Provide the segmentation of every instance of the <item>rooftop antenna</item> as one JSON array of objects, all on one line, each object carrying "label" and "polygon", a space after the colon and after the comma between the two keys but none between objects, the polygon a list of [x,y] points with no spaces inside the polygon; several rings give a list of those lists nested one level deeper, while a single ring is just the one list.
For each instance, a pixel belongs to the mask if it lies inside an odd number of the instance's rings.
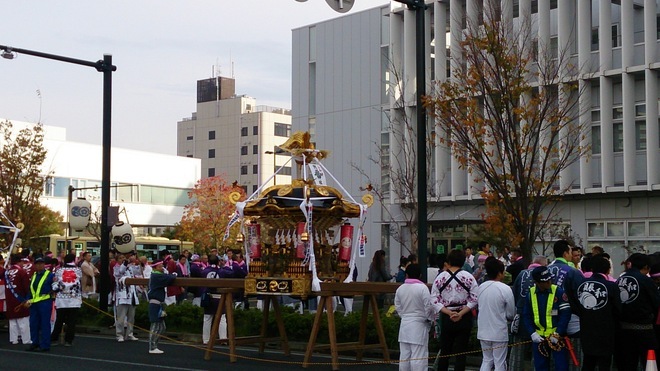
[{"label": "rooftop antenna", "polygon": [[216,62],[214,66],[213,67],[213,77],[219,77],[221,74],[221,68],[218,57],[217,59],[216,57]]},{"label": "rooftop antenna", "polygon": [[37,96],[39,100],[39,116],[38,123],[43,123],[41,122],[42,114],[42,95],[40,89],[37,89],[36,92]]},{"label": "rooftop antenna", "polygon": [[235,78],[234,71],[234,63],[232,59],[231,48],[230,51],[230,58],[231,78],[233,79]]}]

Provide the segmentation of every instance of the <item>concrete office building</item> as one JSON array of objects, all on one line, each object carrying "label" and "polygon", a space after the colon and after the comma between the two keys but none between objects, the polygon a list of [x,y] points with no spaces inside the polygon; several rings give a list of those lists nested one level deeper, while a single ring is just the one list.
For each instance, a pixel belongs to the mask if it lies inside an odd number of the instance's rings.
[{"label": "concrete office building", "polygon": [[[285,164],[289,158],[286,154],[280,155],[275,147],[286,141],[291,133],[291,114],[287,109],[256,105],[256,99],[243,95],[235,95],[235,80],[221,76],[197,81],[197,109],[190,118],[185,118],[177,123],[177,155],[201,159],[203,177],[223,176],[228,183],[237,181],[249,194],[257,189],[259,185],[269,180],[276,168]],[[287,165],[270,182],[291,183],[291,166]]]},{"label": "concrete office building", "polygon": [[[563,185],[572,187],[560,205],[560,217],[563,223],[569,223],[586,248],[599,244],[611,254],[616,265],[627,254],[624,248],[660,251],[660,143],[658,92],[660,60],[660,20],[660,0],[613,1],[609,0],[426,0],[426,81],[452,79],[451,66],[462,64],[457,42],[466,26],[465,19],[480,20],[490,3],[496,4],[504,18],[512,19],[515,28],[524,20],[530,20],[534,40],[555,52],[566,50],[572,61],[582,69],[578,76],[563,76],[588,90],[580,97],[581,123],[591,125],[591,135],[584,142],[592,147],[592,153],[562,173]],[[369,148],[370,142],[377,141],[381,147],[388,148],[392,139],[386,123],[387,115],[350,115],[346,112],[397,112],[396,101],[389,94],[394,70],[402,77],[402,96],[414,97],[415,55],[415,13],[393,0],[390,5],[296,29],[293,33],[293,124],[295,129],[314,129],[318,144],[328,140],[334,145],[333,151],[341,153],[357,148]],[[469,233],[469,225],[477,223],[484,209],[469,173],[459,168],[451,153],[435,149],[432,154],[433,198],[428,198],[430,212],[428,246],[450,248],[463,244]],[[355,92],[365,85],[373,86],[381,95],[367,101]],[[390,243],[390,256],[394,258],[405,250],[383,234],[384,247]],[[326,138],[353,131],[366,134],[367,138],[355,134],[340,142]],[[387,232],[378,218],[371,218],[370,230]],[[391,196],[384,206],[393,210],[400,206]],[[346,159],[330,157],[333,166],[345,166]],[[415,108],[413,97],[408,111],[414,121]],[[383,184],[387,187],[387,167],[381,173]]]},{"label": "concrete office building", "polygon": [[[111,155],[111,206],[118,206],[120,213],[119,220],[128,221],[134,229],[135,235],[161,235],[165,228],[173,226],[181,220],[184,206],[189,203],[188,192],[200,178],[201,160],[113,147]],[[76,188],[88,188],[99,187],[94,189],[74,190],[73,198],[84,197],[92,203],[92,211],[100,216],[101,204],[101,175],[102,145],[73,142],[66,140],[66,128],[50,126],[44,126],[44,146],[48,153],[42,166],[44,175],[49,173],[41,200],[43,204],[64,216],[64,222],[67,222],[68,208],[67,200],[69,186]],[[11,120],[14,132],[34,124]],[[61,235],[65,234],[65,227],[63,223]]]},{"label": "concrete office building", "polygon": [[[329,150],[331,155],[322,161],[328,169],[342,184],[350,195],[359,200],[370,178],[374,184],[381,184],[381,168],[369,158],[379,159],[378,146],[387,141],[387,132],[381,140],[381,123],[384,109],[389,105],[386,86],[382,81],[386,71],[382,54],[387,55],[389,41],[389,6],[384,6],[293,30],[293,83],[292,92],[293,130],[309,130],[317,148]],[[365,281],[373,253],[382,247],[389,251],[389,240],[386,233],[381,233],[381,228],[387,230],[390,226],[382,223],[381,206],[377,200],[368,211],[365,233],[367,237],[366,257],[357,260],[358,280]],[[398,245],[387,257],[397,261],[401,250]],[[361,175],[357,169],[363,170],[367,176]]]}]

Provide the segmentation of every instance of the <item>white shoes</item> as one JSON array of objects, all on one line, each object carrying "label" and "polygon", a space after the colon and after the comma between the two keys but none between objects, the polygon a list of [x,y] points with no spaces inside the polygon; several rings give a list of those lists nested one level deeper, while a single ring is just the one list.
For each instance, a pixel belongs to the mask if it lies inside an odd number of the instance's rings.
[{"label": "white shoes", "polygon": [[133,335],[130,335],[126,338],[128,338],[128,340],[134,341],[138,341],[139,339]]},{"label": "white shoes", "polygon": [[150,355],[151,354],[162,354],[165,352],[161,350],[160,350],[156,348],[157,349],[149,350]]},{"label": "white shoes", "polygon": [[117,342],[121,343],[125,341],[124,338],[120,337],[118,337],[117,340]]}]

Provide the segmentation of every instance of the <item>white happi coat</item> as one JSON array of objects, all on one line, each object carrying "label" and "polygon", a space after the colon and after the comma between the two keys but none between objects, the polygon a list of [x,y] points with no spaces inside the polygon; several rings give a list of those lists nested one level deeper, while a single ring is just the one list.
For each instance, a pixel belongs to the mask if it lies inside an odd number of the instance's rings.
[{"label": "white happi coat", "polygon": [[516,311],[515,303],[512,289],[507,285],[499,281],[491,280],[483,283],[479,286],[478,293],[478,304],[479,310],[477,339],[482,340],[496,342],[508,342],[508,322],[514,319]]},{"label": "white happi coat", "polygon": [[124,304],[135,305],[139,305],[139,299],[137,294],[136,285],[125,285],[125,279],[134,277],[133,270],[129,267],[125,266],[122,264],[117,264],[114,268],[114,276],[116,281],[115,298],[116,304],[120,305]]},{"label": "white happi coat", "polygon": [[431,295],[426,284],[418,280],[414,280],[406,279],[405,283],[397,289],[395,297],[395,308],[401,319],[398,341],[418,345],[427,345],[430,326],[437,314],[432,303]]}]

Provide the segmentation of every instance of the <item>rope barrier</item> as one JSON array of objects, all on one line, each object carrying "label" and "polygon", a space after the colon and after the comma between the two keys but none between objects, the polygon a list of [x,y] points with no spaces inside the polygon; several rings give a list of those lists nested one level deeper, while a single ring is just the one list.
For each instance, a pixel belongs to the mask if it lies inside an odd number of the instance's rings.
[{"label": "rope barrier", "polygon": [[[341,362],[339,365],[349,366],[395,364],[421,360],[425,358],[418,358],[416,359],[394,360],[387,361],[381,360],[360,361],[350,362]],[[211,352],[219,355],[230,356],[230,353],[212,349],[210,350],[203,346],[195,345],[188,342],[181,341],[161,334],[160,337],[176,344],[186,346],[192,348]],[[260,358],[234,354],[235,357],[247,360],[269,363],[288,365],[295,365],[302,366],[303,362],[276,360],[269,360]],[[431,356],[426,358],[428,360],[434,360],[437,358],[447,358],[457,356],[481,353],[484,349],[478,349],[464,352],[442,355]],[[490,350],[512,347],[529,344],[533,341],[529,340],[485,349]],[[103,311],[95,306],[84,301],[83,304],[106,316],[110,317],[114,319],[114,315],[108,312]],[[307,362],[307,364],[312,366],[317,365],[322,366],[333,365],[333,362]],[[151,330],[135,325],[133,327],[151,335]]]}]

